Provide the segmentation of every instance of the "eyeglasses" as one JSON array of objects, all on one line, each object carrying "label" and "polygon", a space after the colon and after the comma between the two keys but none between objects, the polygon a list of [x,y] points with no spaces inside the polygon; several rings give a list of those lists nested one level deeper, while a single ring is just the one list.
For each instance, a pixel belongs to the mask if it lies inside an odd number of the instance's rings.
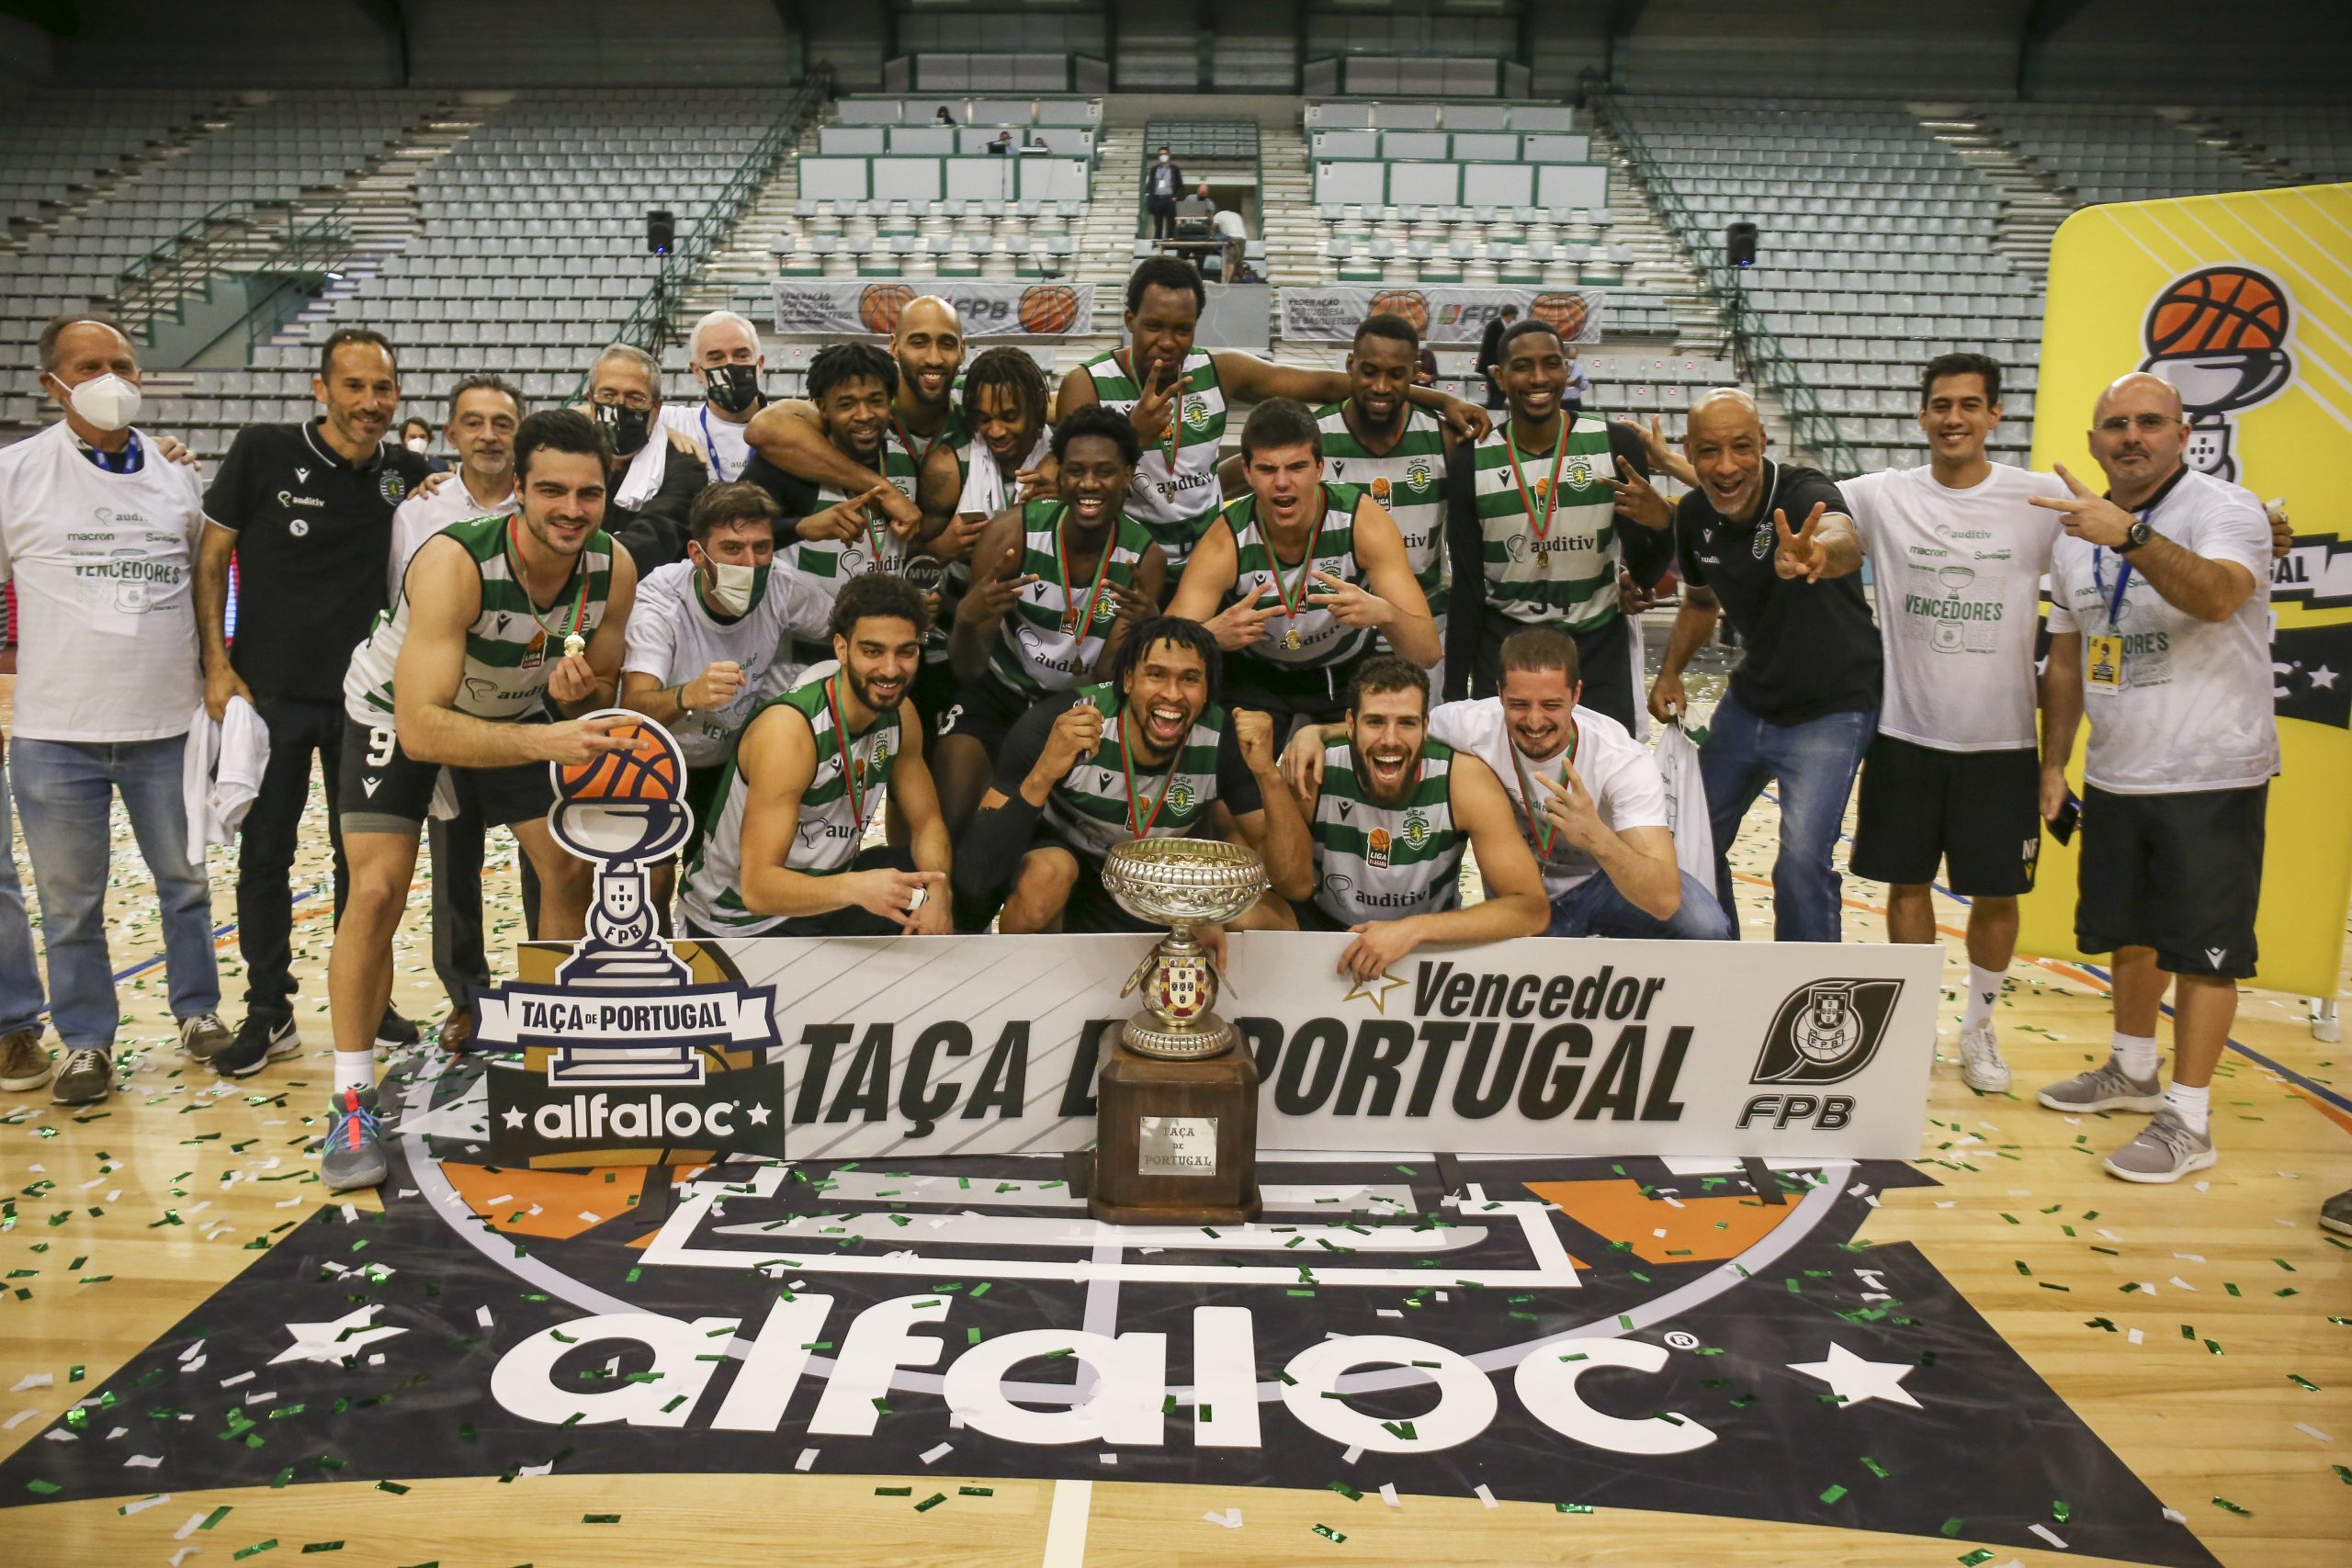
[{"label": "eyeglasses", "polygon": [[2143,433],[2153,434],[2183,423],[2177,418],[2158,413],[2143,413],[2136,416],[2113,416],[2098,423],[2095,428],[2102,434],[2120,434],[2134,428]]},{"label": "eyeglasses", "polygon": [[600,406],[617,406],[642,412],[650,411],[652,406],[652,399],[645,393],[632,391],[617,394],[600,392],[593,396],[593,400]]}]

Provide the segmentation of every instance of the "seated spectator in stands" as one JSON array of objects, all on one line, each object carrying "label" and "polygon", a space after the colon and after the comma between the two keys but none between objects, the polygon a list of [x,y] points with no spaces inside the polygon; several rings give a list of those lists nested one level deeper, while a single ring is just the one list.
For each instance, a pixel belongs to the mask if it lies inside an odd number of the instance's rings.
[{"label": "seated spectator in stands", "polygon": [[1215,210],[1212,220],[1212,231],[1225,242],[1218,257],[1220,276],[1227,282],[1237,281],[1249,237],[1246,224],[1238,209],[1220,209]]},{"label": "seated spectator in stands", "polygon": [[1011,155],[1014,150],[1012,132],[1008,130],[1002,131],[988,144],[988,151],[990,155],[1004,156]]},{"label": "seated spectator in stands", "polygon": [[665,417],[658,361],[634,345],[616,343],[607,347],[591,367],[589,412],[605,428],[613,443],[612,487],[606,499],[605,529],[628,553],[641,576],[684,558],[688,512],[707,476],[703,461],[663,437]]},{"label": "seated spectator in stands", "polygon": [[1181,240],[1203,240],[1210,235],[1216,209],[1206,185],[1203,184],[1178,203],[1176,209],[1176,237]]},{"label": "seated spectator in stands", "polygon": [[955,118],[948,107],[943,105],[938,107],[935,112],[935,123],[953,126],[956,122]]},{"label": "seated spectator in stands", "polygon": [[662,410],[662,423],[699,441],[711,483],[741,479],[751,451],[747,434],[750,422],[765,402],[762,386],[765,359],[757,328],[744,317],[729,310],[715,310],[700,318],[691,331],[687,345],[690,365],[705,386],[705,399],[697,406],[673,405]]},{"label": "seated spectator in stands", "polygon": [[1434,348],[1423,344],[1416,355],[1415,384],[1421,386],[1433,386],[1439,373],[1439,366]]},{"label": "seated spectator in stands", "polygon": [[[51,1094],[58,1105],[96,1104],[110,1094],[119,1013],[106,907],[112,869],[111,802],[119,795],[158,901],[177,1049],[204,1063],[227,1045],[201,845],[188,844],[182,756],[201,694],[198,634],[190,588],[204,507],[194,470],[162,458],[152,439],[134,429],[141,375],[132,341],[108,319],[68,316],[51,322],[39,338],[40,387],[65,411],[62,421],[0,453],[0,581],[15,581],[21,597],[23,648],[14,710],[15,796],[44,919],[53,1021],[66,1053]],[[52,1076],[39,1045],[39,1018],[18,1014],[0,1068],[17,1090],[38,1088]],[[11,975],[9,990],[37,1000],[38,975]]]},{"label": "seated spectator in stands", "polygon": [[1519,312],[1515,306],[1504,305],[1486,326],[1474,365],[1475,371],[1487,381],[1485,406],[1491,409],[1499,409],[1505,406],[1505,397],[1499,383],[1494,376],[1503,333],[1517,319]]},{"label": "seated spectator in stands", "polygon": [[1156,164],[1147,170],[1144,184],[1147,205],[1152,219],[1152,237],[1156,242],[1173,238],[1178,194],[1183,187],[1182,170],[1172,160],[1170,149],[1163,145],[1158,151]]},{"label": "seated spectator in stands", "polygon": [[412,416],[403,422],[401,433],[401,443],[407,449],[425,458],[431,471],[437,473],[448,471],[449,465],[446,457],[436,457],[432,454],[433,428],[430,422],[421,417]]},{"label": "seated spectator in stands", "polygon": [[1038,130],[1031,128],[1023,143],[1023,151],[1049,151],[1048,145]]}]

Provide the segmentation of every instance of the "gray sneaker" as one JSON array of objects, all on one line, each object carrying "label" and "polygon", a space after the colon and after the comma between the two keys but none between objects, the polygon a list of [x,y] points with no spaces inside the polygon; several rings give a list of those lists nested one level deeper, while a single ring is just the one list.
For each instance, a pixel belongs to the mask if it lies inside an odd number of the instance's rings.
[{"label": "gray sneaker", "polygon": [[2192,1132],[2175,1111],[2167,1107],[2157,1110],[2146,1127],[2103,1162],[2107,1172],[2120,1179],[2142,1183],[2170,1183],[2188,1173],[2212,1167],[2217,1158],[2210,1135]]},{"label": "gray sneaker", "polygon": [[2155,1111],[2162,1103],[2162,1085],[2156,1077],[2143,1080],[2131,1077],[2111,1054],[2107,1062],[2098,1068],[2041,1089],[2038,1098],[2043,1106],[2062,1111],[2088,1112],[2116,1110]]},{"label": "gray sneaker", "polygon": [[199,1063],[209,1063],[220,1050],[231,1043],[232,1035],[217,1012],[210,1011],[179,1021],[178,1052]]},{"label": "gray sneaker", "polygon": [[321,1174],[322,1183],[333,1192],[380,1186],[389,1175],[376,1091],[372,1089],[340,1090],[334,1098],[330,1128],[325,1140]]},{"label": "gray sneaker", "polygon": [[63,1066],[57,1070],[52,1088],[52,1102],[62,1105],[85,1105],[103,1102],[111,1093],[113,1068],[108,1052],[93,1048],[69,1049]]},{"label": "gray sneaker", "polygon": [[48,1053],[41,1047],[41,1032],[36,1027],[16,1031],[0,1039],[0,1089],[21,1091],[35,1089],[49,1082],[53,1071]]},{"label": "gray sneaker", "polygon": [[2352,1235],[2352,1188],[2328,1198],[2322,1206],[2320,1223],[2325,1229],[2346,1235]]}]

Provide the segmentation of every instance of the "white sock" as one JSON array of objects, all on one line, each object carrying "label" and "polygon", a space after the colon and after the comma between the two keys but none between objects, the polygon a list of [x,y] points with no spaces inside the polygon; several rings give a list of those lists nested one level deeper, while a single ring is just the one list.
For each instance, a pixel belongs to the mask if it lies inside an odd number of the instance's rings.
[{"label": "white sock", "polygon": [[1980,967],[1972,962],[1969,966],[1969,980],[1962,1025],[1964,1030],[1989,1023],[1994,1004],[2000,993],[2006,978],[2006,971]]},{"label": "white sock", "polygon": [[2210,1086],[2194,1088],[2175,1082],[2165,1090],[2164,1100],[2165,1107],[2175,1111],[2190,1129],[2201,1136],[2208,1134],[2210,1108]]},{"label": "white sock", "polygon": [[371,1049],[358,1052],[338,1052],[335,1056],[334,1093],[338,1096],[346,1089],[370,1089],[375,1083],[373,1053]]},{"label": "white sock", "polygon": [[2154,1037],[2132,1036],[2117,1032],[2112,1036],[2111,1051],[2127,1074],[2138,1080],[2146,1080],[2156,1076],[2159,1068],[2158,1043]]}]

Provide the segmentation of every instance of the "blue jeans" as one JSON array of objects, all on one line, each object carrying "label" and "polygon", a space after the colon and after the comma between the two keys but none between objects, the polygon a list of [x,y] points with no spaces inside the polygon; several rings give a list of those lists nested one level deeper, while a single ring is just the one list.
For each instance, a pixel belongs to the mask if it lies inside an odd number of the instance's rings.
[{"label": "blue jeans", "polygon": [[[0,868],[0,1036],[39,1027],[46,1004],[13,847],[5,868]],[[8,843],[13,834],[6,761],[0,758],[0,845]]]},{"label": "blue jeans", "polygon": [[1555,937],[1599,937],[1710,941],[1728,940],[1736,935],[1713,892],[1688,874],[1681,873],[1679,908],[1669,919],[1660,920],[1624,898],[1604,874],[1596,874],[1552,903],[1552,922],[1545,934]]},{"label": "blue jeans", "polygon": [[185,736],[142,742],[77,743],[20,739],[14,743],[14,791],[43,914],[53,1022],[67,1049],[111,1049],[119,1013],[106,935],[105,902],[110,868],[110,801],[119,791],[161,908],[171,1010],[178,1021],[218,1010],[220,991],[205,867],[189,860],[182,779]]},{"label": "blue jeans", "polygon": [[1830,859],[1860,763],[1876,730],[1877,710],[1836,713],[1794,725],[1777,724],[1757,716],[1727,694],[1717,705],[1700,755],[1717,858],[1718,899],[1738,935],[1728,854],[1746,813],[1769,784],[1778,783],[1781,818],[1779,852],[1773,869],[1775,938],[1780,941],[1834,942],[1841,940],[1841,879]]}]

